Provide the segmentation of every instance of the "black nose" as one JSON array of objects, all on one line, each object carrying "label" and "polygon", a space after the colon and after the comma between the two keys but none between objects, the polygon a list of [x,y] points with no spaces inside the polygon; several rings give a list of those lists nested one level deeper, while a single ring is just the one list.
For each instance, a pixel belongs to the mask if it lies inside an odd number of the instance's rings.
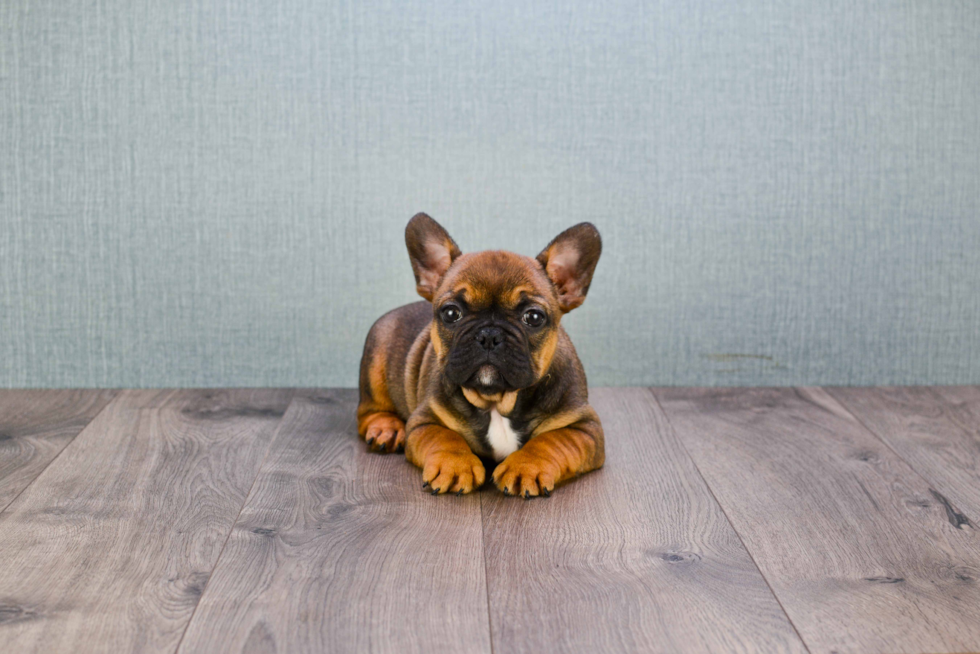
[{"label": "black nose", "polygon": [[502,330],[496,327],[482,327],[475,336],[477,342],[484,347],[487,351],[491,351],[497,348],[504,340]]}]

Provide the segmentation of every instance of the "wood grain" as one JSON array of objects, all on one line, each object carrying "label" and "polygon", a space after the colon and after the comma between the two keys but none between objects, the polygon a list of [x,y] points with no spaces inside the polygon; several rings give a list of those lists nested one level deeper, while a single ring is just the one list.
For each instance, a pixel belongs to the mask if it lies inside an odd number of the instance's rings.
[{"label": "wood grain", "polygon": [[479,499],[479,495],[434,497],[422,491],[419,472],[407,463],[404,456],[369,454],[355,433],[356,392],[327,390],[294,400],[263,469],[235,527],[180,648],[181,653],[200,652],[425,652],[490,652]]},{"label": "wood grain", "polygon": [[483,492],[487,568],[494,650],[504,652],[804,652],[802,643],[691,462],[675,438],[654,399],[646,389],[593,389],[591,401],[601,417],[606,435],[607,460],[605,468],[562,486],[549,499],[526,500]]},{"label": "wood grain", "polygon": [[117,392],[109,390],[0,390],[0,512],[4,509],[63,449],[105,406]]},{"label": "wood grain", "polygon": [[0,517],[0,548],[5,563],[0,568],[0,651],[9,652],[173,652],[199,599],[221,549],[243,503],[292,392],[288,391],[125,391],[115,398]]},{"label": "wood grain", "polygon": [[884,441],[931,483],[936,491],[937,501],[950,503],[950,507],[959,507],[965,515],[961,519],[976,525],[980,519],[980,389],[972,387],[876,387],[872,388],[830,388],[826,389],[867,427]]},{"label": "wood grain", "polygon": [[959,652],[980,650],[980,545],[974,526],[949,519],[949,507],[935,497],[935,489],[822,389],[742,389],[659,389],[655,391],[669,419],[807,645],[811,652]]}]

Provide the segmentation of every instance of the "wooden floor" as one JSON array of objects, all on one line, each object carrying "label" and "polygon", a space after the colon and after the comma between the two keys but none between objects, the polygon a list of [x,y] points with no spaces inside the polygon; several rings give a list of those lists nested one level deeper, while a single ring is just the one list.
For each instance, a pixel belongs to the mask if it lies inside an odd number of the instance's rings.
[{"label": "wooden floor", "polygon": [[559,488],[548,500],[504,497],[490,485],[469,496],[432,496],[422,490],[419,472],[400,456],[368,454],[355,435],[355,392],[347,390],[0,391],[0,652],[425,652],[534,652],[977,652],[980,642],[980,388],[595,389],[590,396],[606,427],[607,467]]}]

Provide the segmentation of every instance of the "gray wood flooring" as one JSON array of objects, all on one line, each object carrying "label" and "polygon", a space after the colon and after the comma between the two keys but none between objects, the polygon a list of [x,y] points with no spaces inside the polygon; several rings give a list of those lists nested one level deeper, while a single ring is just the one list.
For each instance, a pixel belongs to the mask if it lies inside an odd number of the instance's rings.
[{"label": "gray wood flooring", "polygon": [[497,652],[715,652],[908,653],[980,651],[980,393],[976,386],[921,388],[639,388],[593,389],[591,397],[607,432],[607,466],[536,500],[503,497],[490,484],[470,496],[430,496],[404,456],[368,454],[355,434],[355,391],[255,389],[100,391],[0,391],[0,652]]}]

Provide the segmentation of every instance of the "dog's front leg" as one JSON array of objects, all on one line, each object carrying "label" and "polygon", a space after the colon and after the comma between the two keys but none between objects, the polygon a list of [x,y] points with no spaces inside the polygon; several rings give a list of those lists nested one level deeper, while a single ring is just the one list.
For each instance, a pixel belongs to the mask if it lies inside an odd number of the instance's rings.
[{"label": "dog's front leg", "polygon": [[493,482],[505,494],[522,496],[526,499],[540,495],[549,496],[557,484],[600,467],[604,464],[604,438],[601,425],[590,410],[589,416],[568,426],[543,432],[534,436],[521,448],[504,459],[493,472]]},{"label": "dog's front leg", "polygon": [[460,495],[469,493],[483,484],[485,479],[485,469],[481,461],[472,451],[467,443],[460,434],[439,424],[431,423],[415,424],[410,419],[405,447],[407,459],[422,470],[423,488],[431,489],[432,494],[454,493]]}]

